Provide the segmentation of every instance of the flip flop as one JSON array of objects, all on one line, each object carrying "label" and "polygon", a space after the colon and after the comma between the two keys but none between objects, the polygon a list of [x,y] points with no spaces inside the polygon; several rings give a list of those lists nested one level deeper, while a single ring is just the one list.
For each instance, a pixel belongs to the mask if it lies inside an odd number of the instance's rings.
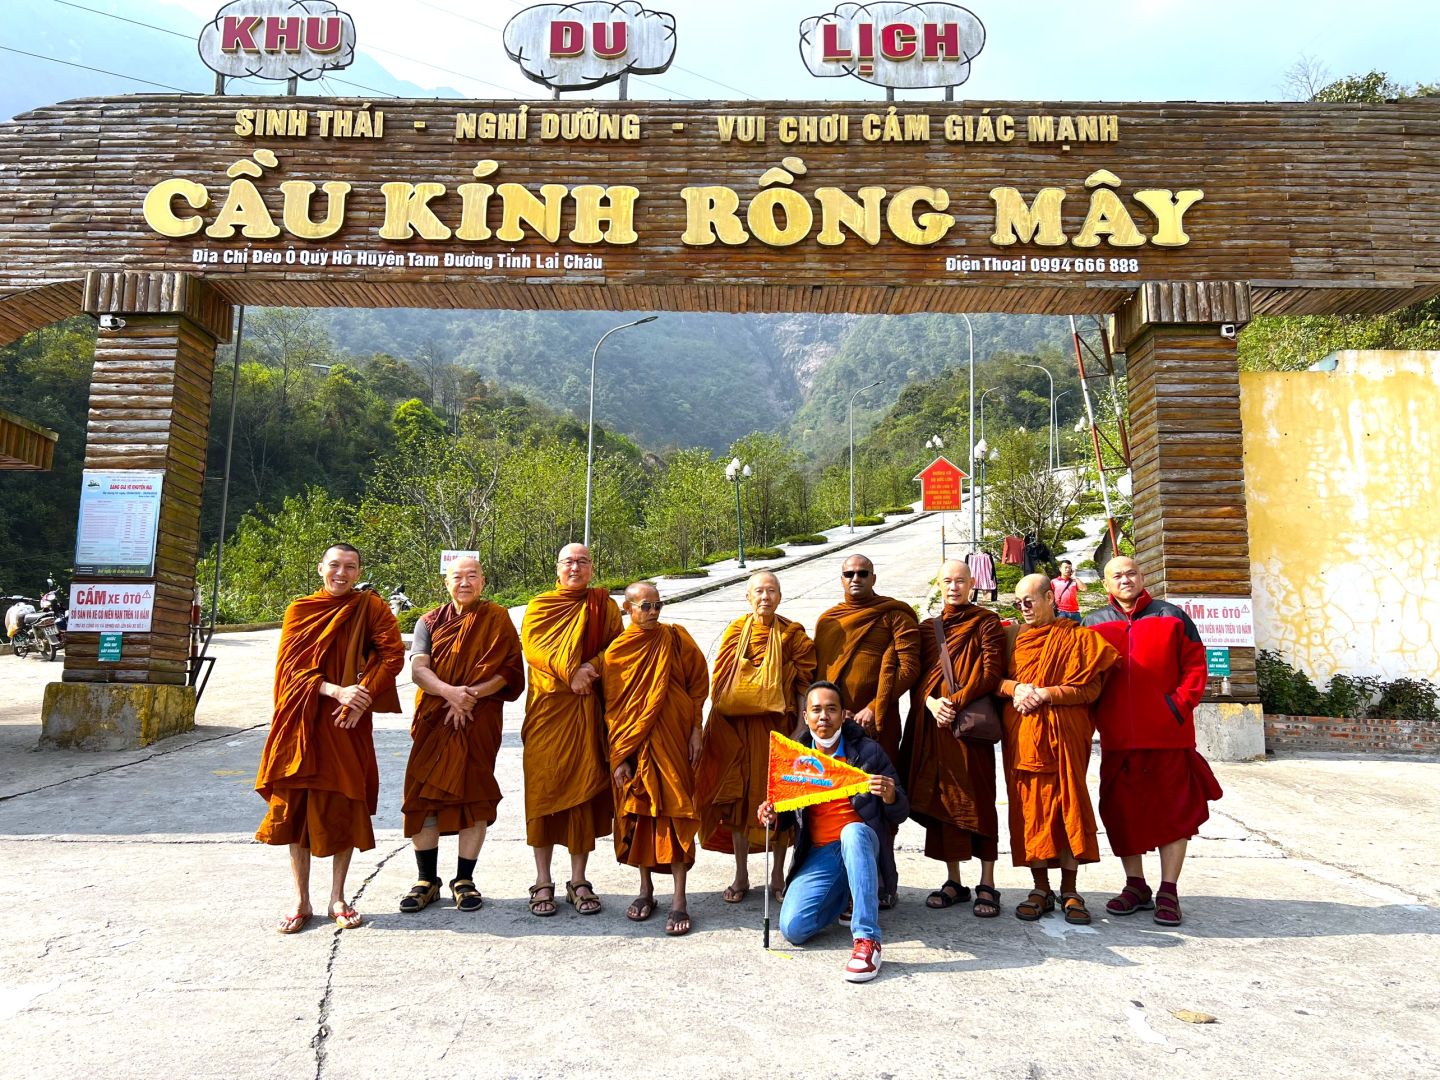
[{"label": "flip flop", "polygon": [[726,887],[722,894],[722,900],[727,903],[732,904],[738,904],[744,901],[750,890],[748,886],[742,889],[737,889],[732,885]]},{"label": "flip flop", "polygon": [[298,913],[282,918],[276,928],[277,933],[287,935],[297,933],[305,929],[313,918],[313,913],[304,914]]},{"label": "flip flop", "polygon": [[335,910],[336,904],[331,904],[331,916],[340,930],[346,930],[358,928],[363,925],[364,921],[362,916],[350,903],[342,901],[337,903],[340,907],[339,911]]},{"label": "flip flop", "polygon": [[648,920],[654,912],[656,906],[653,897],[647,896],[642,896],[636,898],[627,909],[626,916],[630,921],[641,922]]},{"label": "flip flop", "polygon": [[692,922],[687,911],[676,910],[672,909],[667,916],[665,931],[668,936],[682,936],[688,933],[692,926]]}]

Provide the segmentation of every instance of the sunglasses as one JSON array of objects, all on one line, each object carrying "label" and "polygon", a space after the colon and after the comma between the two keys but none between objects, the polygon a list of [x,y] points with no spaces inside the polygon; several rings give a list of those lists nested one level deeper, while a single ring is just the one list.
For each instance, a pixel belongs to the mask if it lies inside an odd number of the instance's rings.
[{"label": "sunglasses", "polygon": [[1017,608],[1024,610],[1028,610],[1036,606],[1037,602],[1034,598],[1017,598],[1015,602]]},{"label": "sunglasses", "polygon": [[642,602],[633,606],[643,613],[648,613],[652,611],[659,613],[663,608],[664,600],[652,602],[648,601]]},{"label": "sunglasses", "polygon": [[842,577],[846,579],[864,579],[870,577],[870,570],[858,569],[856,570],[842,570]]}]

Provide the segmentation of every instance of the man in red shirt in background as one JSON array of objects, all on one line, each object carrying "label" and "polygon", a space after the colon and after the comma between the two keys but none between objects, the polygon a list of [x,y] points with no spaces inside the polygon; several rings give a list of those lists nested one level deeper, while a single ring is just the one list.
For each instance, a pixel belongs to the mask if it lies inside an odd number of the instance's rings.
[{"label": "man in red shirt in background", "polygon": [[[1132,558],[1114,557],[1105,567],[1104,584],[1111,603],[1088,614],[1083,623],[1100,634],[1120,653],[1121,662],[1112,669],[1095,711],[1101,746],[1099,811],[1114,853],[1121,858],[1127,877],[1125,888],[1105,905],[1111,914],[1123,916],[1154,908],[1154,922],[1168,927],[1182,924],[1177,885],[1189,839],[1209,816],[1208,804],[1223,794],[1206,760],[1197,752],[1193,714],[1203,695],[1207,678],[1205,652],[1195,625],[1180,607],[1149,596],[1142,573]],[[1162,883],[1153,896],[1144,876],[1143,853],[1159,848]]]},{"label": "man in red shirt in background", "polygon": [[1057,604],[1057,615],[1077,623],[1081,622],[1078,598],[1083,586],[1073,575],[1073,565],[1071,561],[1065,560],[1060,563],[1060,575],[1051,581]]}]

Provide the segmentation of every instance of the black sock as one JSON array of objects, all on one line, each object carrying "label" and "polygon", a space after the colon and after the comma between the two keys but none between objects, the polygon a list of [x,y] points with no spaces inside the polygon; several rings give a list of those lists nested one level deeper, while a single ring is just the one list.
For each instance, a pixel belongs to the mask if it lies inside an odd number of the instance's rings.
[{"label": "black sock", "polygon": [[419,880],[439,884],[438,869],[438,848],[423,850],[416,848],[415,855]]},{"label": "black sock", "polygon": [[472,859],[458,858],[457,863],[457,871],[456,880],[473,880],[477,859]]}]

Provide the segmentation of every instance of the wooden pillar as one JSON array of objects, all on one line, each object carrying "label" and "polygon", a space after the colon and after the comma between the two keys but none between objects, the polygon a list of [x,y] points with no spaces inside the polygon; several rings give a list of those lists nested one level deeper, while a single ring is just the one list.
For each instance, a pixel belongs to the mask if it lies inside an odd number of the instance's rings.
[{"label": "wooden pillar", "polygon": [[[95,316],[114,316],[124,325],[99,330],[92,381],[84,465],[88,469],[163,469],[165,473],[160,507],[154,576],[146,581],[156,591],[151,632],[125,634],[121,661],[99,661],[97,633],[76,633],[68,636],[62,682],[47,687],[42,724],[43,743],[103,748],[139,746],[193,727],[195,700],[187,681],[190,614],[195,585],[215,350],[231,333],[231,306],[202,281],[185,274],[92,272],[85,281],[84,310]],[[114,579],[76,577],[76,583]]]},{"label": "wooden pillar", "polygon": [[[1250,318],[1249,289],[1244,283],[1222,282],[1211,284],[1145,284],[1116,316],[1116,341],[1127,357],[1136,559],[1153,595],[1172,597],[1250,597],[1251,591],[1236,336]],[[1219,679],[1211,679],[1207,701],[1230,703],[1258,702],[1254,648],[1231,648],[1230,695],[1221,696]],[[1253,724],[1241,757],[1255,757]],[[1210,756],[1235,757],[1215,750]],[[1257,751],[1263,755],[1263,730]]]}]

